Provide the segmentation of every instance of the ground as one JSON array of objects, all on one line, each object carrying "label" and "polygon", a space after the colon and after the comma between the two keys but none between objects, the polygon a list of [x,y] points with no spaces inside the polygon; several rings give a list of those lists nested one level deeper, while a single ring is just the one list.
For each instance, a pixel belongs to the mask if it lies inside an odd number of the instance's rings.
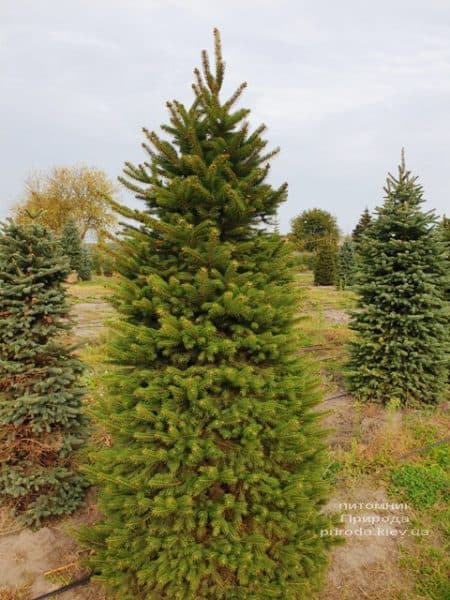
[{"label": "ground", "polygon": [[[445,472],[450,460],[447,445],[404,456],[444,438],[449,429],[448,403],[438,408],[418,411],[368,404],[362,405],[346,392],[343,371],[346,355],[345,346],[351,335],[348,325],[349,311],[355,306],[352,292],[312,286],[311,273],[299,274],[298,284],[302,291],[301,351],[310,358],[323,382],[323,424],[329,431],[330,462],[329,473],[333,483],[331,500],[325,509],[340,513],[346,542],[333,550],[323,591],[318,600],[349,600],[369,598],[375,600],[449,600],[450,594],[447,579],[448,564],[445,553],[445,536],[449,529]],[[50,522],[40,530],[20,529],[5,509],[0,514],[0,600],[28,600],[64,585],[84,573],[80,563],[82,553],[70,534],[79,524],[92,522],[98,516],[95,506],[95,494],[91,491],[83,508],[69,518]],[[106,301],[110,293],[107,279],[97,278],[93,281],[69,286],[75,324],[74,337],[82,344],[80,352],[90,365],[106,321],[115,314]],[[65,600],[107,600],[100,587],[90,584],[59,595]],[[357,535],[362,528],[364,535]]]}]

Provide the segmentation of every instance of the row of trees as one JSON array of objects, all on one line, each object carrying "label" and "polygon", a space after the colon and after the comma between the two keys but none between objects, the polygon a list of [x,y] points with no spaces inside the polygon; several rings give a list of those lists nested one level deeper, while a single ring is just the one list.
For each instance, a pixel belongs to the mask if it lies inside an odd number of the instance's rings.
[{"label": "row of trees", "polygon": [[[336,285],[341,289],[355,285],[359,264],[358,258],[361,243],[374,221],[373,217],[367,207],[363,212],[351,235],[340,241],[340,233],[335,216],[322,209],[315,208],[306,210],[292,220],[292,230],[288,237],[299,254],[301,265],[314,271],[314,284],[319,285]],[[445,241],[449,240],[450,221],[445,215],[437,225],[436,231]]]}]

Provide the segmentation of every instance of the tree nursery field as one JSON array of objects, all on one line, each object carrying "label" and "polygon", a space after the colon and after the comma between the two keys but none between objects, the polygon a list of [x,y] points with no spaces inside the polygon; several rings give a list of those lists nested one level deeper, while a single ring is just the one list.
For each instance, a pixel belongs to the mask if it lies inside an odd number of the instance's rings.
[{"label": "tree nursery field", "polygon": [[407,166],[403,148],[397,170],[388,172],[381,201],[372,212],[365,208],[350,235],[343,235],[336,217],[322,208],[308,208],[292,219],[290,233],[280,234],[279,209],[288,198],[288,182],[273,184],[270,163],[280,150],[269,147],[264,124],[253,127],[249,109],[236,106],[248,84],[242,82],[230,96],[223,93],[225,70],[219,31],[214,29],[214,60],[203,50],[200,69],[195,69],[191,104],[167,101],[168,119],[159,133],[143,128],[143,163],[126,162],[119,184],[135,198],[122,204],[105,173],[91,167],[55,168],[31,178],[13,216],[0,223],[0,600],[43,600],[50,597],[98,600],[450,600],[449,423],[449,218],[427,208],[424,188]]}]

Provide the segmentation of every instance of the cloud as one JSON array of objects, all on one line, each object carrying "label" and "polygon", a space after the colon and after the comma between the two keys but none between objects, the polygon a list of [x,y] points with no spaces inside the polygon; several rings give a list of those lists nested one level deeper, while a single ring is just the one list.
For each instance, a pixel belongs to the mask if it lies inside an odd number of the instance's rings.
[{"label": "cloud", "polygon": [[402,0],[373,3],[294,0],[232,0],[225,2],[170,0],[68,0],[64,2],[18,0],[0,5],[0,68],[3,74],[0,107],[3,117],[0,134],[4,148],[3,175],[0,185],[0,218],[17,199],[27,173],[57,164],[90,163],[106,170],[115,179],[125,159],[137,162],[143,159],[141,126],[156,128],[167,119],[165,100],[175,98],[190,103],[193,66],[198,65],[201,48],[212,49],[212,27],[221,28],[227,69],[224,94],[229,94],[243,79],[250,83],[242,102],[252,109],[251,123],[266,122],[271,146],[281,145],[281,155],[273,162],[273,182],[290,181],[290,200],[281,208],[280,221],[285,230],[294,214],[316,205],[335,212],[343,230],[350,231],[363,208],[380,203],[385,172],[395,169],[401,146],[405,145],[412,170],[419,172],[432,206],[443,213],[448,206],[450,148],[448,144],[450,89],[450,4],[439,0]]}]

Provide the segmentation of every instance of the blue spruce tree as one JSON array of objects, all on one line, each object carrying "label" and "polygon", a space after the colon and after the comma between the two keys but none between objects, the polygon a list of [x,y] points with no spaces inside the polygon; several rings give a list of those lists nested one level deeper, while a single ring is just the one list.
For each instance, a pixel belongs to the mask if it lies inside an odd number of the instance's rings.
[{"label": "blue spruce tree", "polygon": [[438,401],[446,381],[448,342],[448,302],[444,301],[448,271],[448,254],[437,227],[437,220],[433,212],[423,210],[423,189],[406,168],[403,154],[397,177],[388,174],[384,203],[376,212],[377,216],[359,243],[358,279],[360,296],[357,310],[354,315],[352,326],[356,333],[356,338],[352,346],[349,380],[351,388],[360,399],[388,403],[392,398],[404,404],[434,403]]}]

